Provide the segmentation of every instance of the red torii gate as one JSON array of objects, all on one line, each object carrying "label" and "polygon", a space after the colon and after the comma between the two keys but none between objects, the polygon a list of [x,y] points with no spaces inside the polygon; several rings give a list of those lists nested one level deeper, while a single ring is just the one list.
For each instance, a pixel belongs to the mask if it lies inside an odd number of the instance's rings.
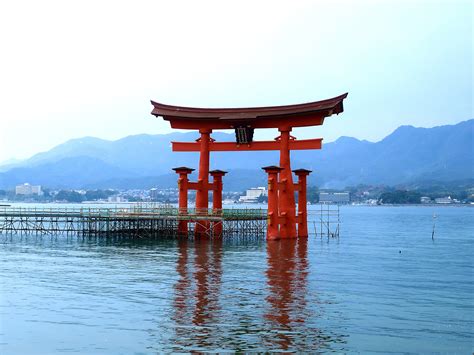
[{"label": "red torii gate", "polygon": [[[152,114],[170,122],[172,128],[198,130],[201,137],[195,142],[172,142],[172,150],[179,152],[200,152],[198,182],[189,182],[187,176],[193,169],[183,167],[174,169],[179,175],[179,185],[180,189],[179,206],[184,214],[187,210],[187,189],[196,189],[196,205],[197,213],[208,214],[208,192],[213,189],[213,209],[218,210],[222,207],[222,177],[227,172],[219,171],[209,171],[210,151],[237,151],[280,150],[279,166],[263,167],[268,175],[269,191],[267,239],[272,239],[300,237],[307,237],[306,188],[306,176],[312,171],[300,169],[294,171],[298,178],[298,183],[294,184],[292,174],[290,160],[290,150],[321,149],[323,138],[299,140],[289,134],[293,127],[298,127],[322,125],[326,117],[343,112],[343,100],[347,97],[347,93],[330,99],[303,104],[253,108],[196,108],[167,105],[151,101],[153,108]],[[281,134],[273,141],[253,141],[254,128],[277,128]],[[235,129],[236,142],[217,142],[209,136],[215,129]],[[196,224],[195,235],[205,234],[206,225]],[[179,228],[180,232],[187,233],[187,222],[182,222]],[[298,216],[296,212],[294,191],[298,191]],[[213,175],[213,182],[209,182],[209,173]]]}]

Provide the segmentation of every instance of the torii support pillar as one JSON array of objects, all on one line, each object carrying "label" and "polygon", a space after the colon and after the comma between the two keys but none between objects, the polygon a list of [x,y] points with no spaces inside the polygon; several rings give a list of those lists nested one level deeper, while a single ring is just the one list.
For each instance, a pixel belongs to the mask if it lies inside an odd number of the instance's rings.
[{"label": "torii support pillar", "polygon": [[[213,179],[213,214],[220,216],[222,215],[222,192],[223,188],[222,177],[228,172],[220,170],[213,170],[209,172]],[[223,229],[222,221],[218,222],[215,222],[213,226],[213,232],[216,237],[221,237]]]},{"label": "torii support pillar", "polygon": [[[186,167],[179,167],[172,169],[179,175],[178,182],[179,193],[178,210],[178,215],[187,215],[188,211],[188,204],[187,206],[188,199],[189,181],[188,176],[194,169]],[[179,220],[178,225],[178,235],[188,235],[188,220]]]},{"label": "torii support pillar", "polygon": [[280,137],[277,138],[280,140],[280,166],[282,170],[279,175],[279,201],[280,215],[286,218],[280,229],[280,234],[281,238],[297,238],[296,229],[296,207],[294,193],[294,187],[290,163],[290,139],[294,139],[294,137],[290,137],[291,127],[279,127]]},{"label": "torii support pillar", "polygon": [[[200,155],[198,177],[198,182],[196,196],[196,213],[205,215],[208,214],[209,171],[209,165],[210,155],[209,144],[211,140],[210,135],[212,133],[212,129],[200,129],[199,131],[201,135],[199,140],[200,146]],[[195,236],[204,236],[206,233],[209,226],[209,222],[204,220],[195,224]]]},{"label": "torii support pillar", "polygon": [[298,225],[298,237],[308,237],[307,216],[307,176],[313,171],[304,169],[297,169],[293,171],[298,178],[298,181],[295,186],[298,192],[298,215],[297,219]]},{"label": "torii support pillar", "polygon": [[278,182],[278,175],[283,169],[277,166],[269,166],[262,168],[268,175],[268,208],[267,231],[267,240],[275,240],[280,239],[279,224],[279,216],[278,189],[279,191]]}]

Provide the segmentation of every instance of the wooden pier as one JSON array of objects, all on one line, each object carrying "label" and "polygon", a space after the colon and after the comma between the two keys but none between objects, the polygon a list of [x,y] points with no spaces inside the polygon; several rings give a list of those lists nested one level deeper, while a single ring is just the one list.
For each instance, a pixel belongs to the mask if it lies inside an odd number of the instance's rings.
[{"label": "wooden pier", "polygon": [[222,236],[236,235],[241,236],[265,236],[267,217],[267,209],[205,209],[207,210],[189,208],[185,211],[169,206],[135,206],[127,208],[98,208],[58,207],[46,208],[12,207],[0,208],[0,234],[34,234],[39,235],[64,234],[71,234],[83,236],[124,236],[144,238],[149,237],[165,237],[178,236],[178,226],[180,222],[186,222],[189,226],[187,236],[194,236],[194,230],[196,226],[205,227],[206,236],[214,237],[216,228],[220,231]]}]

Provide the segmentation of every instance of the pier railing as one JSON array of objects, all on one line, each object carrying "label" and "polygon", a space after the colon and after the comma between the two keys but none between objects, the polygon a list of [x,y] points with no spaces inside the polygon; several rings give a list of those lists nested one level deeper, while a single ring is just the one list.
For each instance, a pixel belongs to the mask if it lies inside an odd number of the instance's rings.
[{"label": "pier railing", "polygon": [[[80,206],[50,207],[32,207],[28,206],[20,207],[0,207],[0,233],[7,232],[45,233],[56,232],[85,232],[89,233],[102,232],[115,232],[120,233],[131,230],[138,234],[144,231],[166,234],[174,234],[180,221],[187,221],[191,224],[189,229],[191,233],[193,224],[210,222],[214,223],[221,223],[225,232],[231,232],[235,235],[244,233],[265,233],[267,221],[267,210],[262,208],[249,208],[201,209],[192,208],[182,209],[168,205],[133,205],[126,207],[84,207]],[[339,215],[339,205],[322,205],[318,208],[308,211],[308,229],[310,235],[339,237],[340,220]]]},{"label": "pier railing", "polygon": [[43,207],[39,208],[35,207],[6,207],[0,208],[0,216],[59,216],[100,217],[131,216],[184,216],[182,215],[192,216],[234,218],[260,218],[265,219],[267,215],[267,209],[261,209],[242,208],[236,209],[212,209],[192,208],[182,209],[175,207],[152,207],[134,206],[129,208],[111,207],[104,208],[98,207],[77,207]]},{"label": "pier railing", "polygon": [[[190,208],[183,210],[173,206],[154,206],[135,205],[128,207],[80,207],[76,206],[58,207],[8,207],[0,208],[0,233],[24,233],[49,234],[58,232],[77,233],[88,235],[122,235],[129,234],[138,236],[147,235],[175,235],[178,230],[178,222],[187,221],[190,225],[189,232],[191,233],[195,224],[222,225],[224,234],[263,234],[266,226],[267,210],[263,209],[202,209]],[[212,227],[208,233],[213,234]]]}]

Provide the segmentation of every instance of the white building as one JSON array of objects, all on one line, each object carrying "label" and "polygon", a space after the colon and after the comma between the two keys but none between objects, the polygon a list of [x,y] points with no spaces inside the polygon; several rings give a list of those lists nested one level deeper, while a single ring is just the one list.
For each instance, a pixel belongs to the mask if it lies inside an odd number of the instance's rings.
[{"label": "white building", "polygon": [[255,187],[257,188],[253,188],[246,190],[246,195],[242,196],[240,196],[239,201],[241,202],[248,203],[252,203],[257,202],[258,198],[261,196],[268,196],[268,190],[264,187]]},{"label": "white building", "polygon": [[435,201],[436,204],[450,204],[456,202],[449,196],[447,197],[436,198]]},{"label": "white building", "polygon": [[348,192],[320,192],[319,197],[319,202],[322,203],[349,203],[350,201],[350,193]]},{"label": "white building", "polygon": [[28,183],[23,183],[25,184],[16,186],[15,191],[16,195],[38,195],[38,196],[42,195],[41,185],[31,185]]},{"label": "white building", "polygon": [[120,196],[116,195],[112,196],[109,196],[107,201],[111,203],[118,203],[127,202],[127,200]]},{"label": "white building", "polygon": [[431,197],[423,196],[420,199],[421,203],[423,204],[427,204],[432,202],[433,201],[429,198]]},{"label": "white building", "polygon": [[149,192],[151,200],[157,200],[159,196],[160,192],[157,188],[151,188]]}]

